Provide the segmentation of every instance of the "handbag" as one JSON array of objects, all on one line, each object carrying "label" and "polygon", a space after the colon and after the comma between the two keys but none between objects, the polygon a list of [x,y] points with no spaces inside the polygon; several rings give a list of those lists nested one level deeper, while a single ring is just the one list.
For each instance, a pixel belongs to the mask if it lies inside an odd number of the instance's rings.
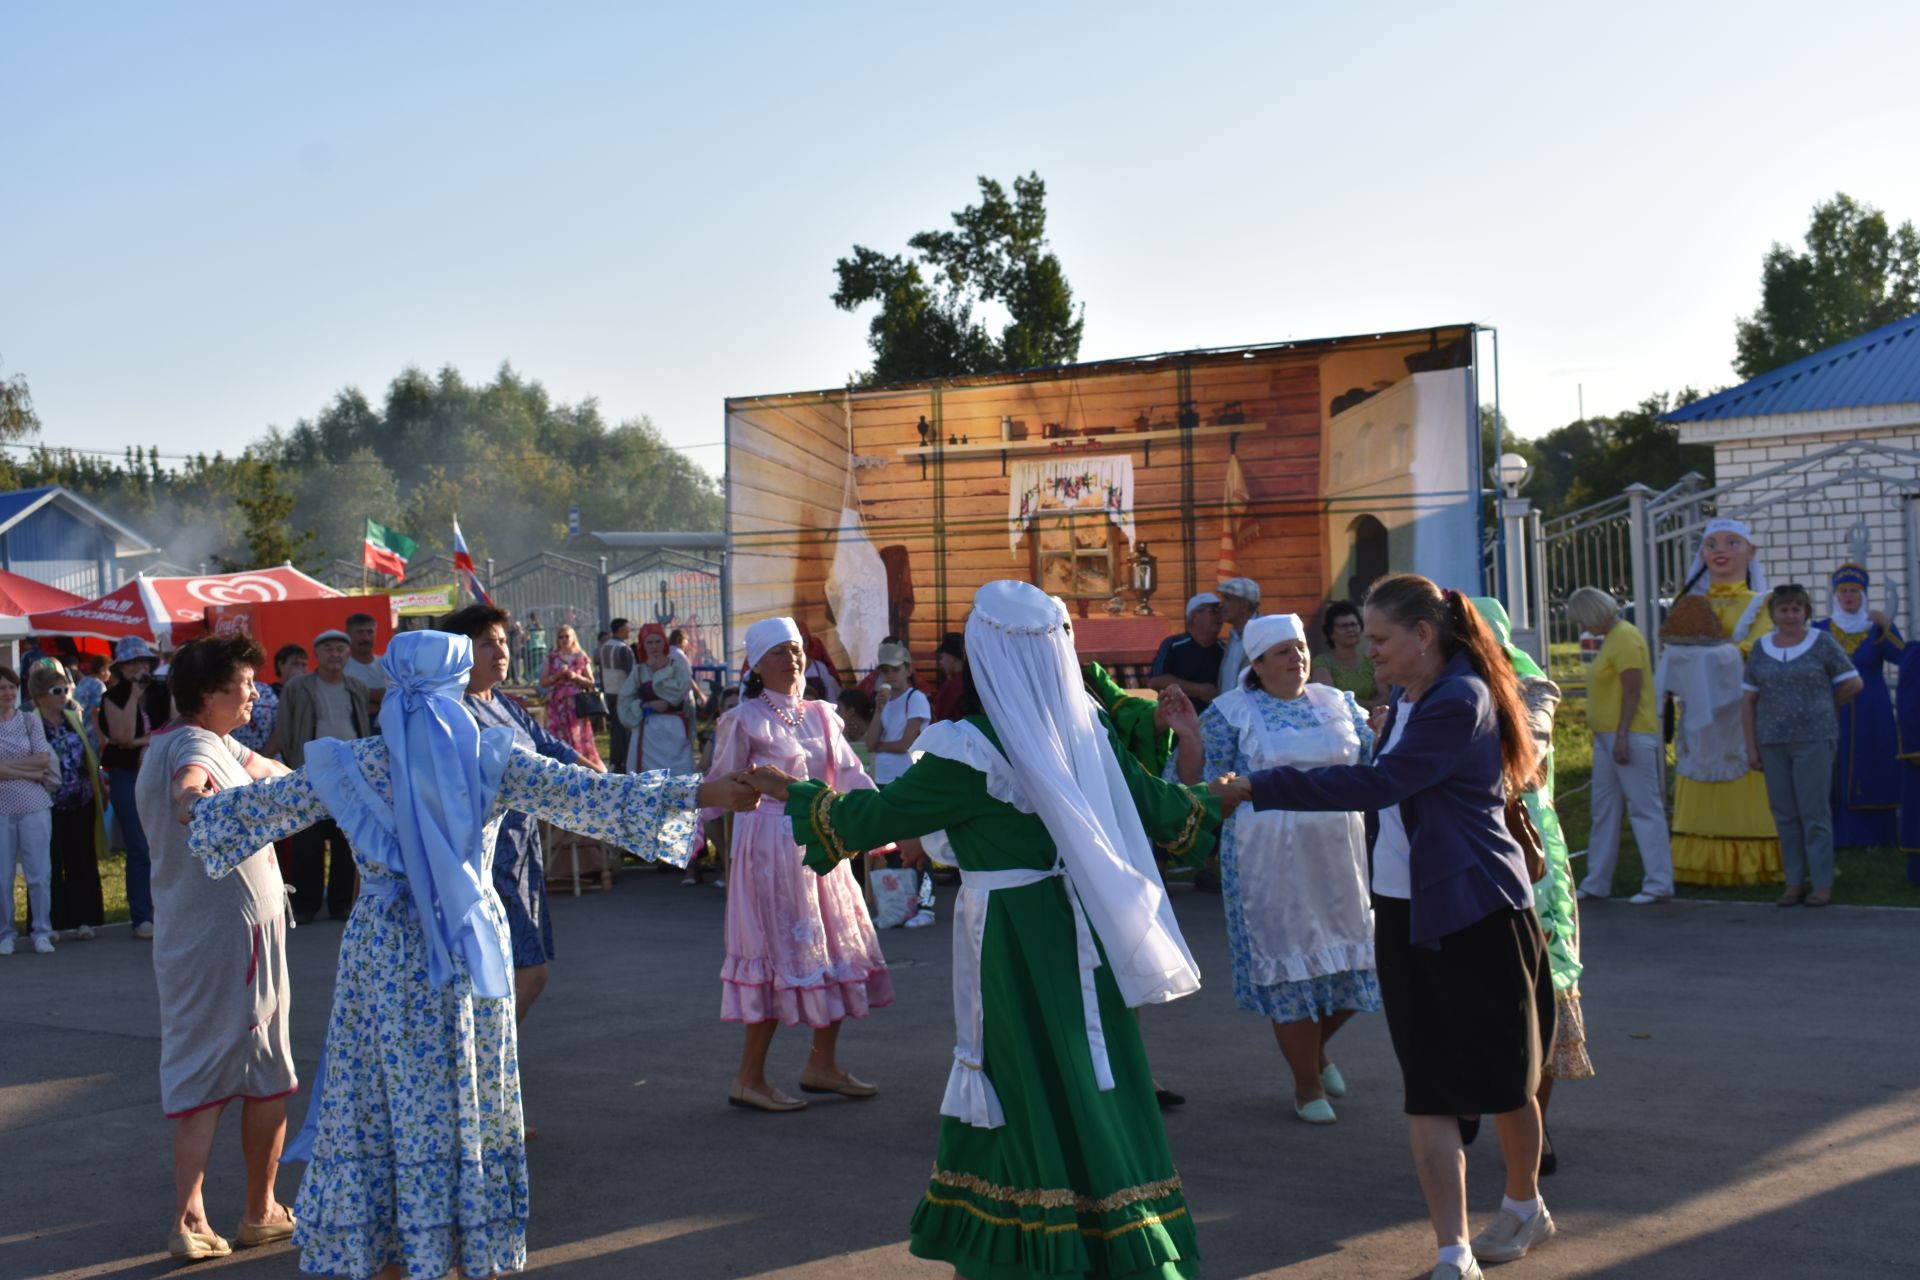
[{"label": "handbag", "polygon": [[609,713],[603,694],[600,690],[582,688],[574,694],[573,706],[576,719],[604,719]]},{"label": "handbag", "polygon": [[1506,827],[1510,836],[1519,847],[1522,854],[1529,883],[1538,883],[1546,876],[1546,867],[1543,840],[1526,807],[1523,798],[1511,795],[1506,799],[1504,815]]}]

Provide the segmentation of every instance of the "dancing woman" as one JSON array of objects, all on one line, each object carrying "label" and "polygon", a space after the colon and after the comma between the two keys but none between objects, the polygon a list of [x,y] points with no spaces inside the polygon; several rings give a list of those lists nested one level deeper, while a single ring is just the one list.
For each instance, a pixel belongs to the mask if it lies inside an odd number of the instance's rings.
[{"label": "dancing woman", "polygon": [[215,871],[233,866],[235,858],[330,816],[348,836],[361,878],[361,892],[343,936],[326,1046],[305,1129],[284,1158],[309,1161],[296,1206],[302,1271],[363,1279],[440,1278],[454,1268],[473,1278],[524,1267],[528,1195],[507,921],[490,879],[495,827],[510,808],[628,848],[640,856],[685,865],[698,804],[740,808],[754,800],[739,780],[595,773],[516,748],[505,728],[480,729],[461,702],[472,663],[472,643],[464,636],[415,631],[395,637],[382,661],[389,680],[377,738],[309,743],[306,766],[285,777],[181,799],[191,846]]},{"label": "dancing woman", "polygon": [[[1311,769],[1273,768],[1227,782],[1223,790],[1259,810],[1360,811],[1366,816],[1376,923],[1376,969],[1393,1046],[1402,1071],[1411,1146],[1440,1252],[1430,1280],[1469,1280],[1482,1274],[1475,1261],[1514,1261],[1556,1230],[1537,1192],[1542,1133],[1535,1097],[1555,1025],[1553,983],[1524,858],[1504,820],[1506,800],[1536,785],[1539,765],[1519,684],[1493,633],[1469,599],[1417,575],[1400,573],[1375,583],[1365,605],[1366,629],[1378,677],[1397,688],[1373,763]],[[1462,1116],[1493,1115],[1506,1167],[1506,1197],[1492,1224],[1468,1245]]]},{"label": "dancing woman", "polygon": [[1166,842],[1180,855],[1204,856],[1220,808],[1206,791],[1167,784],[1140,769],[1085,691],[1064,606],[1031,585],[1001,580],[979,590],[966,629],[970,715],[929,726],[917,743],[925,755],[886,789],[841,793],[824,781],[790,782],[757,769],[755,787],[786,798],[786,814],[807,844],[807,865],[821,871],[872,845],[945,829],[963,876],[954,929],[956,1036],[935,1170],[912,1220],[911,1250],[919,1256],[950,1262],[965,1280],[1021,1280],[1026,1277],[1169,1280],[1199,1275],[1195,1229],[1168,1148],[1140,1035],[1128,1006],[1171,1000],[1197,991],[1200,981],[1155,868],[1151,840]]},{"label": "dancing woman", "polygon": [[[847,867],[816,878],[801,866],[801,852],[778,805],[768,802],[734,821],[724,932],[726,956],[722,971],[722,1019],[746,1024],[742,1060],[728,1096],[731,1105],[775,1112],[797,1111],[807,1105],[774,1086],[766,1077],[766,1060],[776,1028],[805,1022],[813,1031],[812,1053],[799,1081],[802,1091],[862,1098],[874,1096],[878,1088],[845,1072],[837,1060],[837,1041],[844,1018],[862,1018],[893,1001],[893,987],[858,880]],[[794,620],[776,617],[752,624],[745,640],[750,671],[740,705],[719,719],[712,759],[714,771],[727,773],[765,764],[842,789],[871,789],[873,784],[853,752],[830,703],[803,698],[803,639]]]}]

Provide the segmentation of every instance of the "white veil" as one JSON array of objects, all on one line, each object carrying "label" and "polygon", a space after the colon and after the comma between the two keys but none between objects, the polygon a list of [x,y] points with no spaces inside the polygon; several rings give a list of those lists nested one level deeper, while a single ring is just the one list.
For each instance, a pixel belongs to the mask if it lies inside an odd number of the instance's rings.
[{"label": "white veil", "polygon": [[1024,790],[1058,848],[1074,890],[1103,945],[1119,989],[1129,1006],[1173,1000],[1199,990],[1200,974],[1177,925],[1124,774],[1087,697],[1066,611],[1061,603],[1027,583],[1002,580],[981,587],[966,626],[968,664],[985,711]]}]

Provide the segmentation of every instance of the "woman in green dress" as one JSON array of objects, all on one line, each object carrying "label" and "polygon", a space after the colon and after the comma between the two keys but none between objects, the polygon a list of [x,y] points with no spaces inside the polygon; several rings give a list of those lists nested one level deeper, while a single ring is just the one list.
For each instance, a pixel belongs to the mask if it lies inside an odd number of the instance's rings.
[{"label": "woman in green dress", "polygon": [[1330,686],[1352,694],[1361,706],[1370,711],[1388,704],[1388,695],[1376,680],[1372,660],[1360,651],[1364,631],[1360,607],[1346,601],[1336,601],[1327,605],[1320,628],[1329,647],[1311,663],[1310,682]]},{"label": "woman in green dress", "polygon": [[915,747],[925,753],[904,775],[880,790],[839,795],[822,785],[755,771],[755,785],[783,798],[810,867],[821,872],[858,850],[944,828],[963,876],[954,927],[956,1036],[935,1170],[911,1221],[912,1252],[952,1263],[963,1280],[1093,1277],[1099,1280],[1175,1280],[1199,1275],[1195,1230],[1167,1144],[1132,1007],[1175,999],[1198,990],[1199,977],[1155,870],[1152,841],[1190,860],[1206,856],[1221,812],[1212,788],[1168,785],[1142,771],[1085,690],[1064,606],[1028,584],[1002,581],[981,588],[966,630],[970,715],[927,727]]}]

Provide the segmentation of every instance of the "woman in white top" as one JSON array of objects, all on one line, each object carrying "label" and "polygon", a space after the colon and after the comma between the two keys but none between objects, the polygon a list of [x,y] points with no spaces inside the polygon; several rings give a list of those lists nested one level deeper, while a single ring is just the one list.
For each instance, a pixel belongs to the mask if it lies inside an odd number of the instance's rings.
[{"label": "woman in white top", "polygon": [[899,644],[882,644],[878,650],[877,679],[874,688],[876,712],[868,726],[863,743],[874,755],[873,779],[881,787],[905,773],[917,757],[911,748],[932,718],[931,706],[925,694],[910,685],[911,658],[907,649]]},{"label": "woman in white top", "polygon": [[37,953],[50,954],[54,951],[51,922],[51,798],[46,783],[53,757],[38,714],[20,712],[21,679],[10,667],[0,666],[0,873],[5,909],[0,920],[0,956],[14,953],[13,887],[16,864],[26,882],[33,947]]},{"label": "woman in white top", "polygon": [[692,688],[692,669],[670,652],[666,631],[657,623],[647,623],[640,632],[640,658],[620,690],[617,711],[620,720],[632,731],[628,748],[627,771],[660,770],[677,775],[694,772],[694,757],[689,723]]}]

